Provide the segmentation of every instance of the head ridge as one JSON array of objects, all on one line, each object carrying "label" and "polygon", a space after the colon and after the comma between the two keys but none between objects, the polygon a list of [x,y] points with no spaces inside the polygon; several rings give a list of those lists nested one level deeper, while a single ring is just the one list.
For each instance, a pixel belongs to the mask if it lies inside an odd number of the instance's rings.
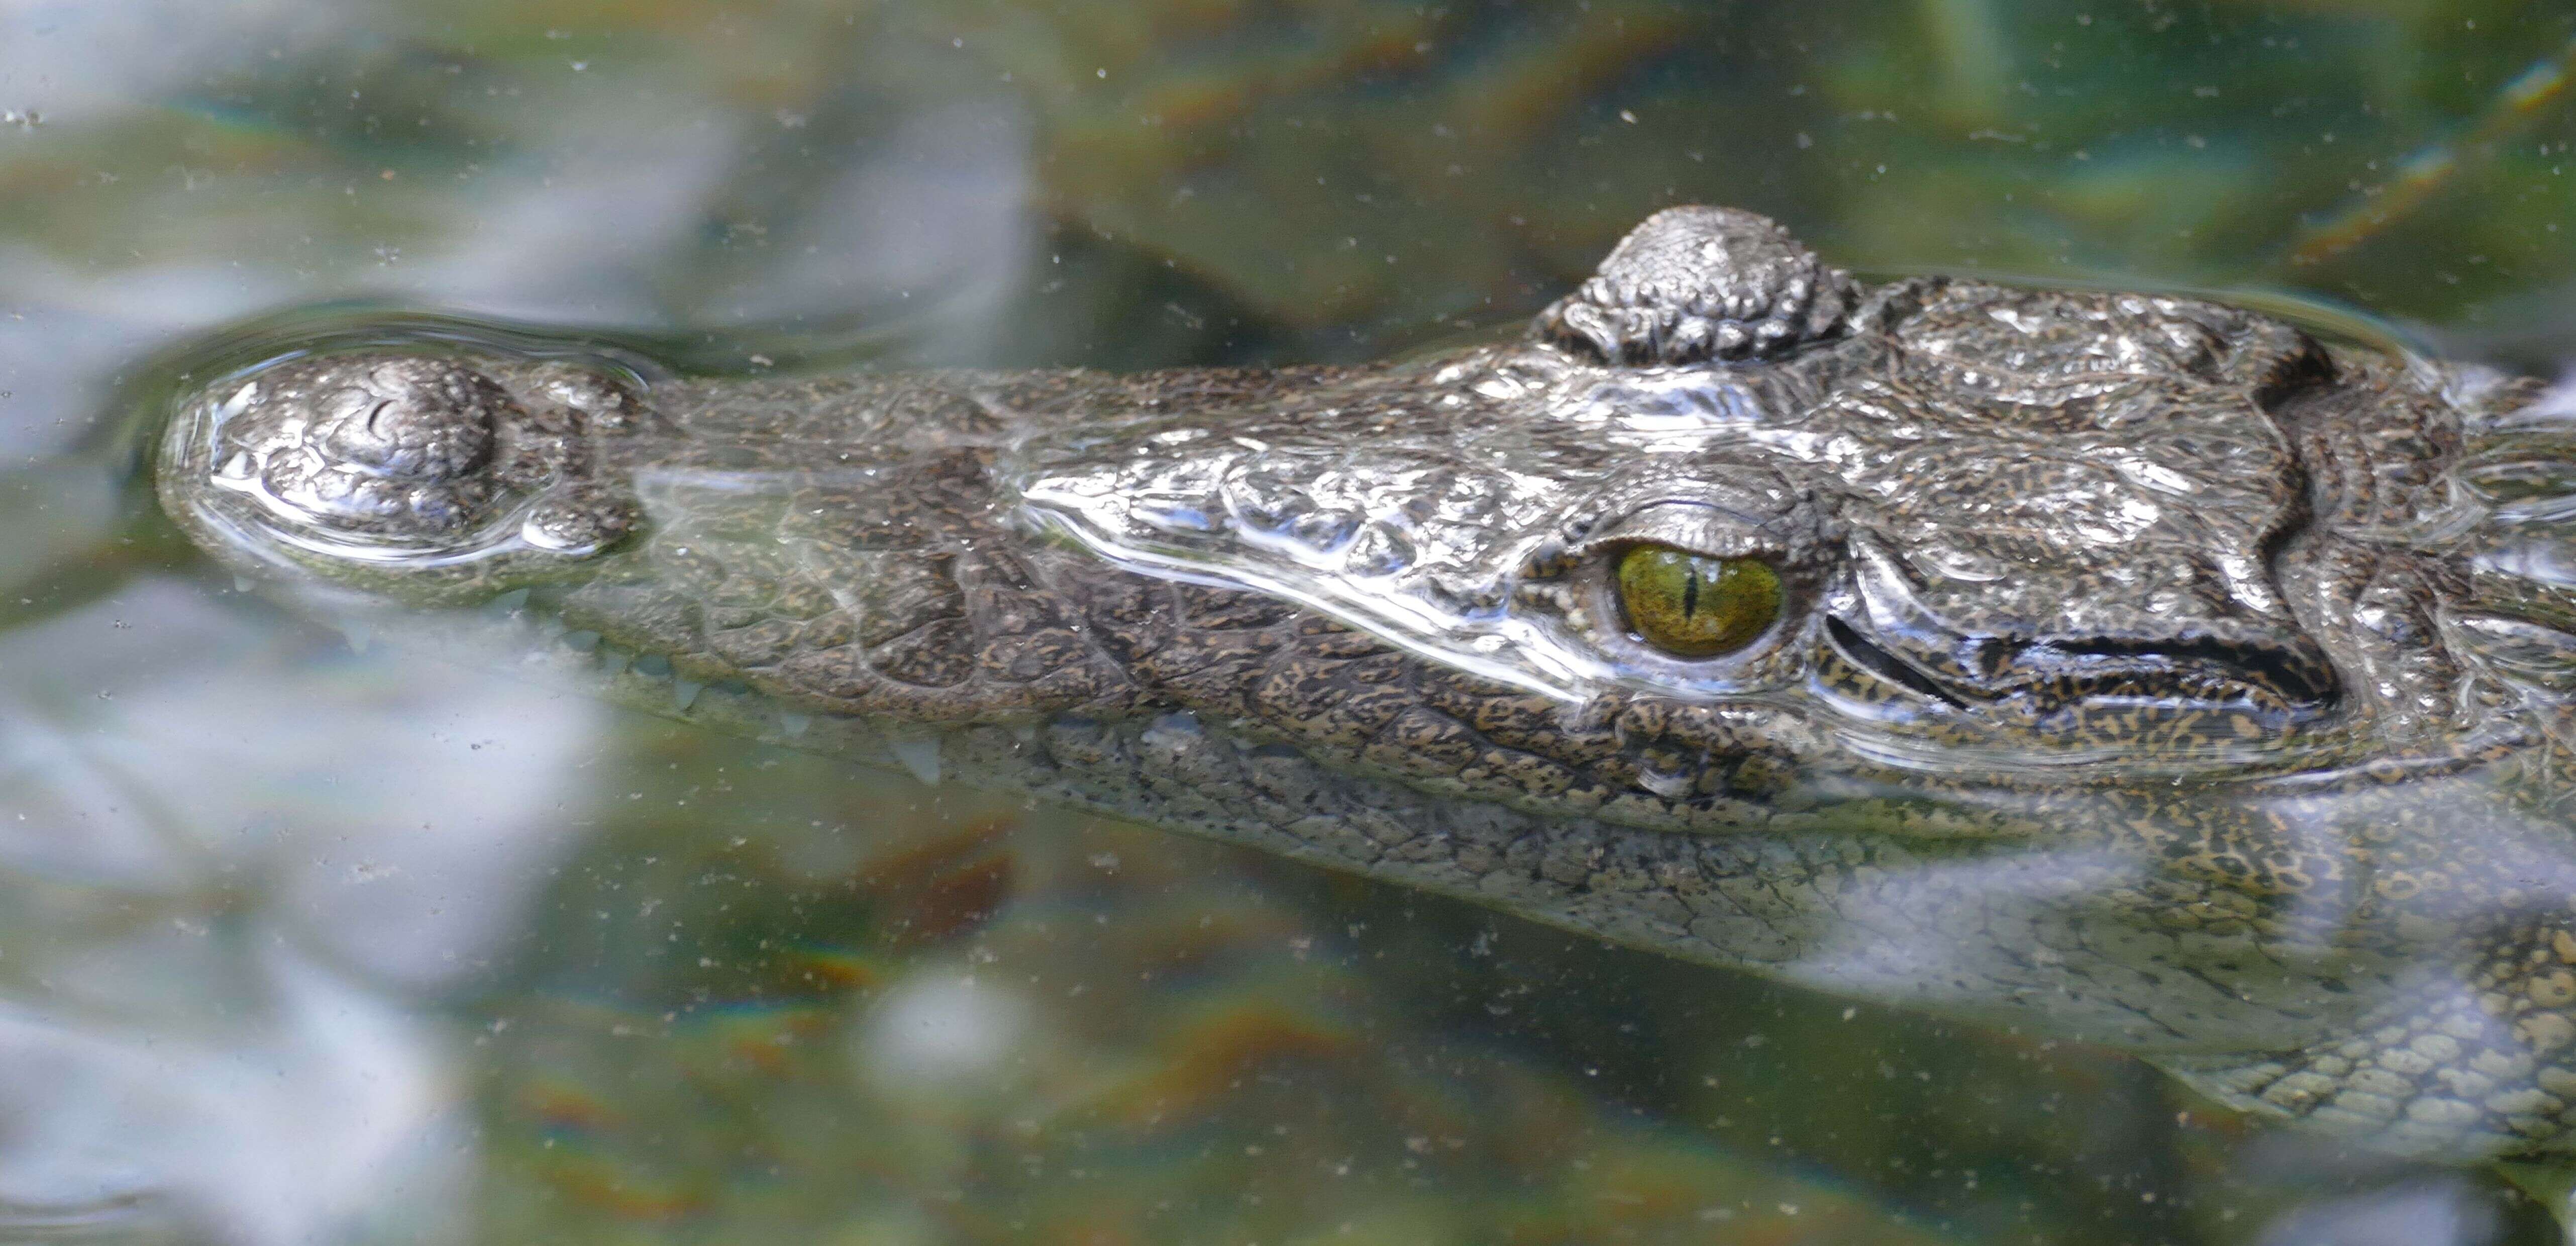
[{"label": "head ridge", "polygon": [[1540,313],[1534,335],[1567,349],[1613,365],[1678,365],[1746,361],[1775,357],[1815,341],[1841,336],[1857,296],[1849,275],[1827,266],[1784,228],[1760,215],[1732,208],[1689,206],[1658,211],[1629,234],[1580,288]]}]

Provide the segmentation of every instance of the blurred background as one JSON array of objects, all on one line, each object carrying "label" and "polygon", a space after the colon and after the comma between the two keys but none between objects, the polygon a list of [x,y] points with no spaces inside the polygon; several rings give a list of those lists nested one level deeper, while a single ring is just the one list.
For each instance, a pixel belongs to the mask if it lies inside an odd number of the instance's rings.
[{"label": "blurred background", "polygon": [[125,434],[208,334],[309,303],[396,306],[611,332],[696,361],[1115,367],[1362,359],[1512,329],[1657,206],[1716,201],[1772,213],[1842,266],[2200,290],[2369,318],[2419,347],[2554,376],[2576,339],[2576,109],[2566,97],[2576,6],[2481,0],[1877,0],[1832,6],[1632,0],[410,0],[0,0],[0,1242],[1487,1243],[2437,1243],[2544,1239],[2486,1184],[2261,1131],[2111,1054],[1947,1026],[1600,947],[1468,909],[1139,829],[1025,808],[660,723],[283,615],[186,555],[132,484]]}]

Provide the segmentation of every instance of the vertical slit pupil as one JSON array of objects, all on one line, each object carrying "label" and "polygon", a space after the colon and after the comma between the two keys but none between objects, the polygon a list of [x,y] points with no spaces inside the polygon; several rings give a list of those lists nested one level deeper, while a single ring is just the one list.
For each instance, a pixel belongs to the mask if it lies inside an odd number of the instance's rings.
[{"label": "vertical slit pupil", "polygon": [[1696,566],[1686,567],[1683,597],[1683,615],[1686,620],[1695,614],[1700,585],[1700,577]]}]

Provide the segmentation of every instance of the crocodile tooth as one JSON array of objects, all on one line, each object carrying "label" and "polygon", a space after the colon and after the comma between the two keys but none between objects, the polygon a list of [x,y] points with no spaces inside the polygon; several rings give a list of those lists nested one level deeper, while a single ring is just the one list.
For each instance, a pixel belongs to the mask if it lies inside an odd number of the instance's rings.
[{"label": "crocodile tooth", "polygon": [[1669,771],[1651,767],[1640,767],[1635,781],[1639,788],[1667,800],[1679,800],[1689,795],[1694,785],[1693,776],[1685,772]]},{"label": "crocodile tooth", "polygon": [[673,684],[675,709],[680,712],[687,712],[705,687],[702,683],[684,679],[676,679]]},{"label": "crocodile tooth", "polygon": [[942,773],[942,760],[938,742],[932,739],[895,740],[888,745],[890,751],[903,768],[924,784],[937,784]]}]

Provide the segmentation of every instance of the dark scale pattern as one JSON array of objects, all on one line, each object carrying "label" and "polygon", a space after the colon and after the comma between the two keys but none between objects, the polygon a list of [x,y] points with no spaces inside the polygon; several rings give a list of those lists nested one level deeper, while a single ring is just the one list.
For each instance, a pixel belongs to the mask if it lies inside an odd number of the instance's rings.
[{"label": "dark scale pattern", "polygon": [[[2192,299],[2025,290],[1931,277],[1860,289],[1759,217],[1705,210],[1656,219],[1526,341],[1374,367],[1157,373],[869,374],[626,383],[609,368],[485,353],[326,356],[224,381],[172,424],[159,479],[172,515],[241,574],[315,580],[397,609],[507,602],[570,642],[550,652],[668,710],[884,764],[1081,805],[1481,902],[1588,934],[1853,995],[2131,1049],[2234,1103],[2428,1155],[2576,1149],[2576,600],[2569,595],[2576,443],[2524,382],[2319,344],[2290,324]],[[1742,651],[1686,661],[1630,635],[1609,567],[1639,542],[1772,566],[1786,605]]]}]

